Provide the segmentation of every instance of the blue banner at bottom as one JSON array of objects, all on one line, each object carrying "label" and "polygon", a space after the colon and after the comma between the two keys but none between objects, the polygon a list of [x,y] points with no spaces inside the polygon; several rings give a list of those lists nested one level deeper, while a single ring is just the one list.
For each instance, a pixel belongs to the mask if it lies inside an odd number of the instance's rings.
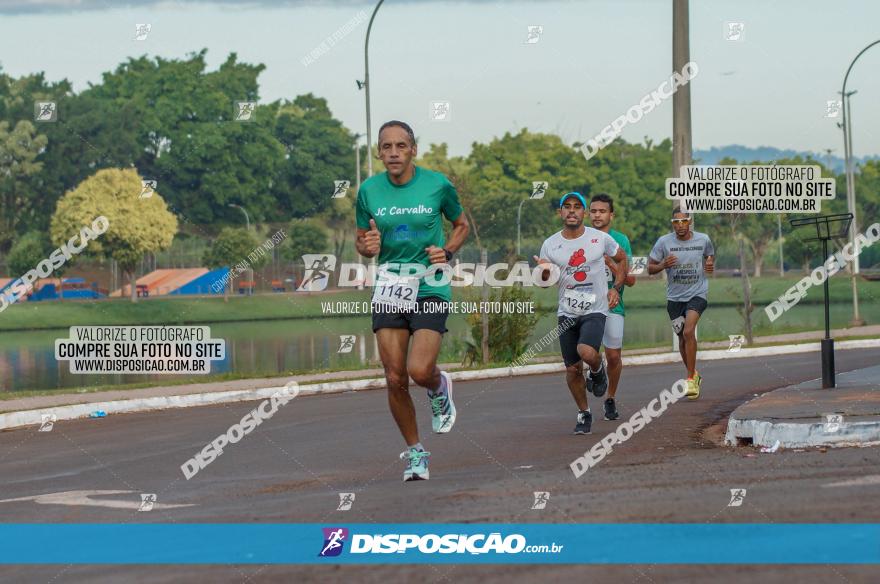
[{"label": "blue banner at bottom", "polygon": [[350,524],[332,524],[0,524],[0,563],[7,564],[402,564],[438,563],[550,564],[880,564],[880,524]]}]

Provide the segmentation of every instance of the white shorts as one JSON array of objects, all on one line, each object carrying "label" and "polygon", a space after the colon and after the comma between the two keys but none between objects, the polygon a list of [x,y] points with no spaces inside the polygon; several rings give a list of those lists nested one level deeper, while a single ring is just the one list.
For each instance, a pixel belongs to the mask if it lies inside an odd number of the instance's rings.
[{"label": "white shorts", "polygon": [[606,319],[604,333],[602,343],[606,348],[615,349],[621,349],[622,347],[624,328],[624,316],[616,313],[608,313]]}]

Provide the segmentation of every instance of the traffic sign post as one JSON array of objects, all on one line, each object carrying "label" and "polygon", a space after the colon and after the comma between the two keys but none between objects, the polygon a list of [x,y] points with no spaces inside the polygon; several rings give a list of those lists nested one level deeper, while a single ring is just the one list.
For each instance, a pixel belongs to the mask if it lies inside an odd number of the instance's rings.
[{"label": "traffic sign post", "polygon": [[[823,266],[828,257],[828,240],[846,237],[853,219],[853,214],[849,213],[839,214],[794,219],[790,220],[791,227],[813,226],[817,236],[805,239],[804,242],[817,241],[822,241],[822,256]],[[826,275],[823,283],[824,299],[825,336],[821,341],[822,389],[835,388],[834,342],[830,335],[829,277]]]}]

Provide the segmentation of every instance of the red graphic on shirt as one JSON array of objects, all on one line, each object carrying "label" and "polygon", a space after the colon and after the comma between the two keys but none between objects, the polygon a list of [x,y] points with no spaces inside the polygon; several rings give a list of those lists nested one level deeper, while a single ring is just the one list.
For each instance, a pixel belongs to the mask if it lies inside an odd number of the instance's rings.
[{"label": "red graphic on shirt", "polygon": [[[568,265],[576,268],[586,263],[586,259],[584,253],[584,249],[577,249],[572,255],[569,260]],[[585,281],[587,276],[586,272],[582,270],[574,271],[573,277],[577,282],[581,282]]]}]

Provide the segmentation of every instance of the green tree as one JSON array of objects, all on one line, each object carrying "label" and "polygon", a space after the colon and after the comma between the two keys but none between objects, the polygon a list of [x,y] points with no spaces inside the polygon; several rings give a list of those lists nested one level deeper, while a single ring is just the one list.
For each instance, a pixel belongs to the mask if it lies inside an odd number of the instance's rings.
[{"label": "green tree", "polygon": [[[858,209],[857,213],[858,228],[861,233],[865,232],[866,228],[880,220],[880,159],[873,159],[859,166],[859,171],[855,178],[855,192]],[[862,252],[860,256],[860,267],[868,268],[880,261],[880,246],[875,244]]]},{"label": "green tree", "polygon": [[299,262],[303,255],[315,253],[329,253],[331,245],[328,238],[326,229],[317,220],[306,220],[298,219],[290,223],[290,235],[281,246],[281,255],[285,260]]},{"label": "green tree", "polygon": [[355,163],[354,136],[332,114],[325,99],[309,94],[299,96],[292,102],[277,102],[271,106],[276,111],[271,132],[284,147],[284,160],[280,167],[273,191],[280,210],[290,216],[301,217],[313,216],[325,210],[332,202],[331,198],[336,180],[349,180],[354,184]]},{"label": "green tree", "polygon": [[[489,332],[488,339],[489,353],[494,362],[511,362],[527,350],[527,340],[539,318],[537,311],[533,314],[506,314],[502,312],[493,312],[489,314]],[[471,328],[471,332],[474,342],[467,342],[463,363],[469,365],[480,362],[482,355],[482,339],[483,335],[482,314],[473,313],[467,315],[466,319]],[[493,290],[488,301],[513,302],[531,302],[534,296],[522,286],[501,287],[500,294],[497,289]],[[477,301],[476,295],[471,300]]]},{"label": "green tree", "polygon": [[[784,237],[784,260],[800,266],[804,275],[808,275],[810,271],[811,258],[819,255],[815,253],[819,246],[819,242],[807,242],[803,241],[810,236],[805,230],[801,229]],[[785,231],[787,223],[783,223],[783,228]]]},{"label": "green tree", "polygon": [[11,132],[8,121],[0,121],[0,249],[8,250],[17,231],[22,227],[23,219],[32,209],[32,199],[29,195],[26,183],[27,178],[41,171],[43,164],[37,160],[37,156],[47,143],[47,137],[38,134],[30,121],[19,121]]},{"label": "green tree", "polygon": [[233,283],[236,277],[248,269],[260,268],[267,261],[267,256],[260,256],[252,259],[254,249],[259,246],[259,242],[253,233],[245,228],[225,227],[206,251],[203,257],[203,262],[209,267],[213,269],[224,267],[229,267],[228,285],[224,287],[224,300],[228,302],[228,293],[233,287]]},{"label": "green tree", "polygon": [[475,205],[475,193],[473,188],[474,176],[473,167],[466,157],[449,157],[447,143],[431,144],[427,152],[421,154],[417,162],[421,166],[444,174],[450,181],[456,189],[464,212],[469,224],[478,248],[482,250],[483,246],[480,236],[479,225],[475,219],[472,211]]},{"label": "green tree", "polygon": [[327,229],[317,220],[312,219],[308,220],[298,219],[291,222],[289,230],[290,236],[283,242],[280,252],[283,259],[294,263],[295,278],[300,276],[298,266],[304,254],[330,253],[332,246],[327,234]]},{"label": "green tree", "polygon": [[[521,222],[522,237],[544,237],[559,228],[554,202],[562,193],[580,188],[589,178],[583,155],[574,148],[563,143],[559,136],[530,132],[525,128],[516,134],[507,133],[501,138],[497,138],[488,144],[475,143],[468,160],[474,169],[472,185],[473,191],[480,194],[474,198],[472,214],[482,228],[480,238],[489,248],[502,250],[509,259],[514,258],[516,246],[517,210],[520,202],[525,201],[523,212],[527,219]],[[544,199],[529,201],[534,181],[548,181],[549,187]]]},{"label": "green tree", "polygon": [[342,198],[331,199],[330,203],[319,217],[331,231],[333,235],[334,254],[341,262],[348,241],[353,238],[355,227],[354,196],[340,197]]},{"label": "green tree", "polygon": [[88,244],[87,251],[91,254],[102,254],[115,260],[129,277],[131,300],[136,303],[136,267],[146,252],[153,253],[169,248],[177,231],[178,223],[176,216],[169,211],[162,197],[156,192],[146,197],[142,196],[142,178],[134,168],[122,169],[106,169],[98,171],[60,199],[51,220],[50,233],[54,244],[61,245],[84,226],[92,223],[96,217],[105,216],[110,226],[105,233]]},{"label": "green tree", "polygon": [[32,269],[41,261],[47,258],[50,252],[49,243],[46,239],[45,233],[34,231],[29,231],[15,241],[6,259],[7,267],[9,272],[12,277],[17,277],[25,274],[28,270]]},{"label": "green tree", "polygon": [[20,231],[33,229],[48,231],[50,219],[60,196],[102,168],[124,168],[132,165],[143,148],[137,141],[135,129],[141,117],[132,103],[112,104],[91,95],[89,89],[77,96],[67,80],[51,83],[45,80],[43,73],[28,75],[15,79],[0,73],[0,119],[13,120],[33,120],[35,101],[55,102],[57,110],[57,122],[35,122],[34,126],[47,141],[40,149],[36,161],[42,165],[40,171],[29,176],[17,190],[21,204],[16,213]]},{"label": "green tree", "polygon": [[284,148],[272,135],[271,127],[274,122],[274,108],[258,105],[251,122],[237,121],[235,102],[259,101],[257,77],[266,66],[240,63],[232,52],[217,71],[208,72],[205,57],[207,51],[203,50],[184,60],[140,57],[121,64],[113,73],[105,73],[101,83],[87,93],[115,108],[128,108],[139,117],[136,136],[141,148],[133,163],[144,175],[157,181],[171,207],[191,221],[207,223],[235,221],[237,211],[227,206],[231,201],[244,205],[256,222],[277,214],[277,206],[272,195],[278,171],[284,159]]},{"label": "green tree", "polygon": [[615,214],[614,227],[628,236],[631,241],[635,255],[647,255],[658,237],[670,231],[670,214],[672,206],[665,196],[665,181],[669,177],[672,164],[671,141],[667,139],[657,144],[647,138],[644,144],[631,144],[620,138],[602,149],[588,161],[589,175],[581,191],[589,199],[592,195],[603,192],[612,196],[615,202]]}]

